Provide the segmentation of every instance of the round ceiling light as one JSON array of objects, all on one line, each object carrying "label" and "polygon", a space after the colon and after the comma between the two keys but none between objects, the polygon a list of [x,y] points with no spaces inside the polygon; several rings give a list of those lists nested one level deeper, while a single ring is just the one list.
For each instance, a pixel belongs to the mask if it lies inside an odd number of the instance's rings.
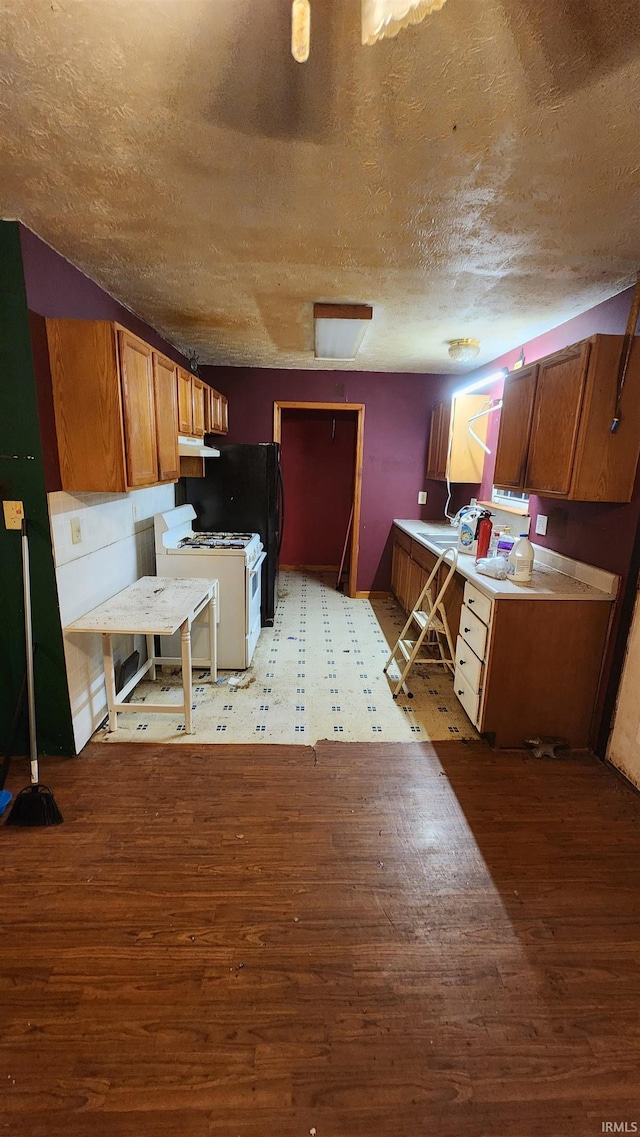
[{"label": "round ceiling light", "polygon": [[480,343],[477,339],[471,338],[462,338],[449,341],[448,355],[457,362],[468,362],[476,358],[480,352]]}]

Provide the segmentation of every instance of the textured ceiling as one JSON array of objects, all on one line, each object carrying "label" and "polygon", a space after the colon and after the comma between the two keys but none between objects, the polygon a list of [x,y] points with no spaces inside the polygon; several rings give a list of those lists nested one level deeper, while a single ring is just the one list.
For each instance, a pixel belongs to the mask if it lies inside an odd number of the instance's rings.
[{"label": "textured ceiling", "polygon": [[448,0],[442,11],[374,48],[359,45],[359,0],[312,0],[312,48],[309,63],[298,66],[288,54],[290,0],[0,0],[0,215],[20,219],[182,349],[194,349],[204,362],[313,368],[313,301],[354,301],[374,304],[374,318],[355,365],[361,370],[455,371],[447,356],[447,340],[470,335],[482,341],[481,363],[624,288],[634,280],[640,260],[640,25],[634,0]]}]

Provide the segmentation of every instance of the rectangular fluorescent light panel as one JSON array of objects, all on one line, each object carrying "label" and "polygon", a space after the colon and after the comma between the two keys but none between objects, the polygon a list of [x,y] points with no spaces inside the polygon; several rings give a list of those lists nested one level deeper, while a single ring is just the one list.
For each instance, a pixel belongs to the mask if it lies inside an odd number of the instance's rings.
[{"label": "rectangular fluorescent light panel", "polygon": [[372,306],[359,304],[323,304],[315,303],[314,308],[315,350],[315,359],[320,360],[347,361],[354,360],[361,345],[373,313]]}]

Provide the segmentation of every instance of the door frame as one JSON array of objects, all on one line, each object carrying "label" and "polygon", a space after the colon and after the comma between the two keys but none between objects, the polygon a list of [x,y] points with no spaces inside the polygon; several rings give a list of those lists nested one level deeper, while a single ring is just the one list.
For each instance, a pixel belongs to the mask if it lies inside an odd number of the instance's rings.
[{"label": "door frame", "polygon": [[349,572],[348,595],[352,598],[357,598],[357,576],[359,549],[362,479],[365,404],[358,403],[309,402],[303,401],[274,401],[273,440],[281,444],[283,410],[328,410],[335,413],[356,412],[356,439],[353,504],[353,518],[351,536],[351,550]]}]

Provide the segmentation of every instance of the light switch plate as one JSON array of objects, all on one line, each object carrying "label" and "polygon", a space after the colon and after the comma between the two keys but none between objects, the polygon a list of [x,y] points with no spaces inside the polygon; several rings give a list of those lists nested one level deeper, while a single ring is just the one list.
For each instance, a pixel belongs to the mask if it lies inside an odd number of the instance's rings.
[{"label": "light switch plate", "polygon": [[548,517],[545,515],[538,515],[536,519],[535,528],[536,534],[542,535],[546,535],[547,531],[547,527]]},{"label": "light switch plate", "polygon": [[22,522],[24,518],[24,506],[22,501],[3,501],[3,509],[5,525],[8,530],[20,530]]},{"label": "light switch plate", "polygon": [[427,503],[427,491],[420,491],[418,494],[418,504],[423,505]]},{"label": "light switch plate", "polygon": [[70,522],[72,544],[77,544],[81,543],[82,539],[80,519],[78,518],[72,518]]}]

